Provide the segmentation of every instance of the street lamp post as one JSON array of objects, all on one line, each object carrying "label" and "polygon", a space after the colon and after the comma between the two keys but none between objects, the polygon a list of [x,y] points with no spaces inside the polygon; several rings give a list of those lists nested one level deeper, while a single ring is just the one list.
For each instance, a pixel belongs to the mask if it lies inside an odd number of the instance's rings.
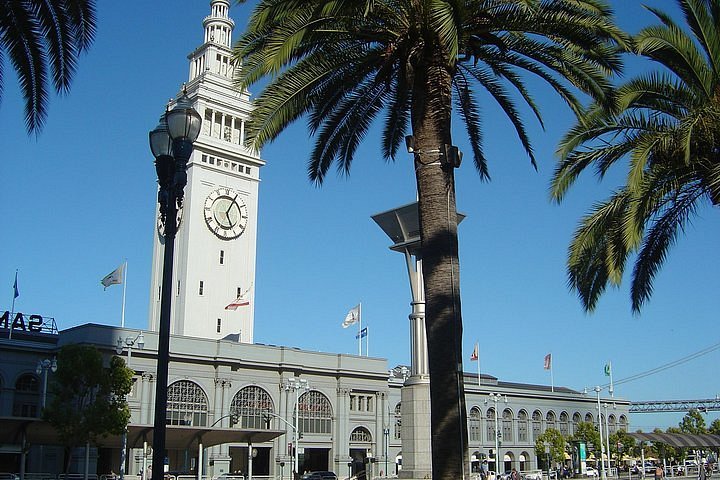
[{"label": "street lamp post", "polygon": [[289,392],[291,390],[295,392],[295,402],[293,422],[294,422],[294,454],[293,475],[295,480],[298,478],[299,449],[298,446],[300,433],[298,424],[300,391],[305,390],[306,391],[310,389],[307,380],[294,377],[286,379],[283,385],[284,389]]},{"label": "street lamp post", "polygon": [[548,476],[548,480],[550,479],[550,467],[551,469],[550,462],[550,446],[551,446],[549,442],[545,441],[544,444],[545,452],[546,456],[546,460]]},{"label": "street lamp post", "polygon": [[46,405],[47,389],[48,375],[48,371],[56,372],[58,367],[57,366],[57,360],[54,356],[52,360],[46,359],[38,361],[36,368],[36,375],[43,375],[43,387],[41,401],[41,410],[44,410]]},{"label": "street lamp post", "polygon": [[499,420],[497,403],[502,399],[507,405],[507,396],[504,396],[498,393],[492,393],[492,392],[488,394],[490,399],[494,404],[495,432],[495,467],[496,475],[500,474],[499,458],[499,454],[500,440],[502,437],[498,422]]},{"label": "street lamp post", "polygon": [[600,435],[600,448],[601,470],[601,476],[602,480],[607,480],[607,475],[605,467],[604,454],[605,445],[603,438],[602,413],[600,399],[600,391],[603,389],[597,385],[594,389],[596,393],[597,397],[598,423],[598,428]]},{"label": "street lamp post", "polygon": [[[606,402],[603,406],[605,410],[605,417],[604,421],[605,425],[605,438],[608,461],[608,465],[607,463],[608,470],[611,470],[611,460],[610,447],[609,438],[608,415],[608,408],[609,406]],[[616,465],[617,467],[617,462]]]},{"label": "street lamp post", "polygon": [[[132,352],[132,348],[137,345],[139,349],[144,349],[144,336],[142,331],[133,338],[132,336],[127,336],[123,341],[122,337],[117,339],[116,352],[119,356],[127,349],[128,358],[127,365],[129,369]],[[121,443],[121,454],[119,472],[120,480],[124,480],[126,468],[125,470],[127,450],[127,426],[122,434]],[[145,463],[145,452],[143,452],[143,463]],[[145,471],[146,465],[143,465],[143,472]]]},{"label": "street lamp post", "polygon": [[163,480],[164,474],[167,403],[170,324],[174,246],[177,229],[177,207],[182,204],[187,177],[186,167],[193,149],[193,144],[199,135],[202,118],[192,106],[184,90],[173,108],[163,114],[157,127],[149,133],[149,142],[154,158],[159,187],[158,200],[161,219],[165,224],[165,238],[161,293],[160,319],[158,333],[157,375],[156,386],[153,439],[153,459],[152,480]]}]

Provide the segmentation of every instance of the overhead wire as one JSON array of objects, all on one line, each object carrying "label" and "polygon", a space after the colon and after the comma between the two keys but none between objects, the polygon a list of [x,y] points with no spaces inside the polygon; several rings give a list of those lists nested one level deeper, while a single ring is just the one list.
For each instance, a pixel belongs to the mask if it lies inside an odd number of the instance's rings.
[{"label": "overhead wire", "polygon": [[[613,385],[617,385],[633,381],[652,375],[688,362],[699,357],[720,349],[720,343],[715,344],[681,358],[646,371],[639,373],[630,376],[613,382]],[[610,386],[610,382],[601,386],[604,388]]]}]

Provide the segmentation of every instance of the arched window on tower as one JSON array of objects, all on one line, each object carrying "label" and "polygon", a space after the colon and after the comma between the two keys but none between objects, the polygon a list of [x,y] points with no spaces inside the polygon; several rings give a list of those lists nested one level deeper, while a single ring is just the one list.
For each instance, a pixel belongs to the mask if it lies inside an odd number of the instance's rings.
[{"label": "arched window on tower", "polygon": [[203,426],[207,426],[208,408],[208,402],[207,397],[201,387],[192,381],[184,380],[175,382],[168,387],[167,414],[167,424],[172,425]]}]

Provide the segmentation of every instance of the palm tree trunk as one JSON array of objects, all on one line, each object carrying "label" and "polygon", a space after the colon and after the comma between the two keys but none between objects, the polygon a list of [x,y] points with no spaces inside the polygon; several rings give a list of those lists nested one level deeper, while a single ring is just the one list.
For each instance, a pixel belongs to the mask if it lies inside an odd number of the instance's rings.
[{"label": "palm tree trunk", "polygon": [[413,95],[413,131],[415,142],[415,165],[419,204],[423,268],[426,304],[426,326],[430,379],[432,470],[434,480],[463,479],[466,473],[467,459],[467,429],[462,360],[462,322],[460,300],[456,202],[455,197],[454,171],[441,153],[445,144],[451,144],[450,131],[450,75],[444,67],[419,69],[415,72],[426,71],[427,77],[416,77]]}]

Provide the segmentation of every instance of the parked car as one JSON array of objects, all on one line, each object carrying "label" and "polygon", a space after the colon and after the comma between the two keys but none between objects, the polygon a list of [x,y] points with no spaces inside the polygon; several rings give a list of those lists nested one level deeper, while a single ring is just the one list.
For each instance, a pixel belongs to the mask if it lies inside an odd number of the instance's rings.
[{"label": "parked car", "polygon": [[585,474],[586,476],[591,477],[597,477],[600,475],[599,474],[598,470],[593,467],[586,467]]},{"label": "parked car", "polygon": [[337,476],[334,472],[328,471],[312,471],[302,475],[301,480],[338,480]]}]

